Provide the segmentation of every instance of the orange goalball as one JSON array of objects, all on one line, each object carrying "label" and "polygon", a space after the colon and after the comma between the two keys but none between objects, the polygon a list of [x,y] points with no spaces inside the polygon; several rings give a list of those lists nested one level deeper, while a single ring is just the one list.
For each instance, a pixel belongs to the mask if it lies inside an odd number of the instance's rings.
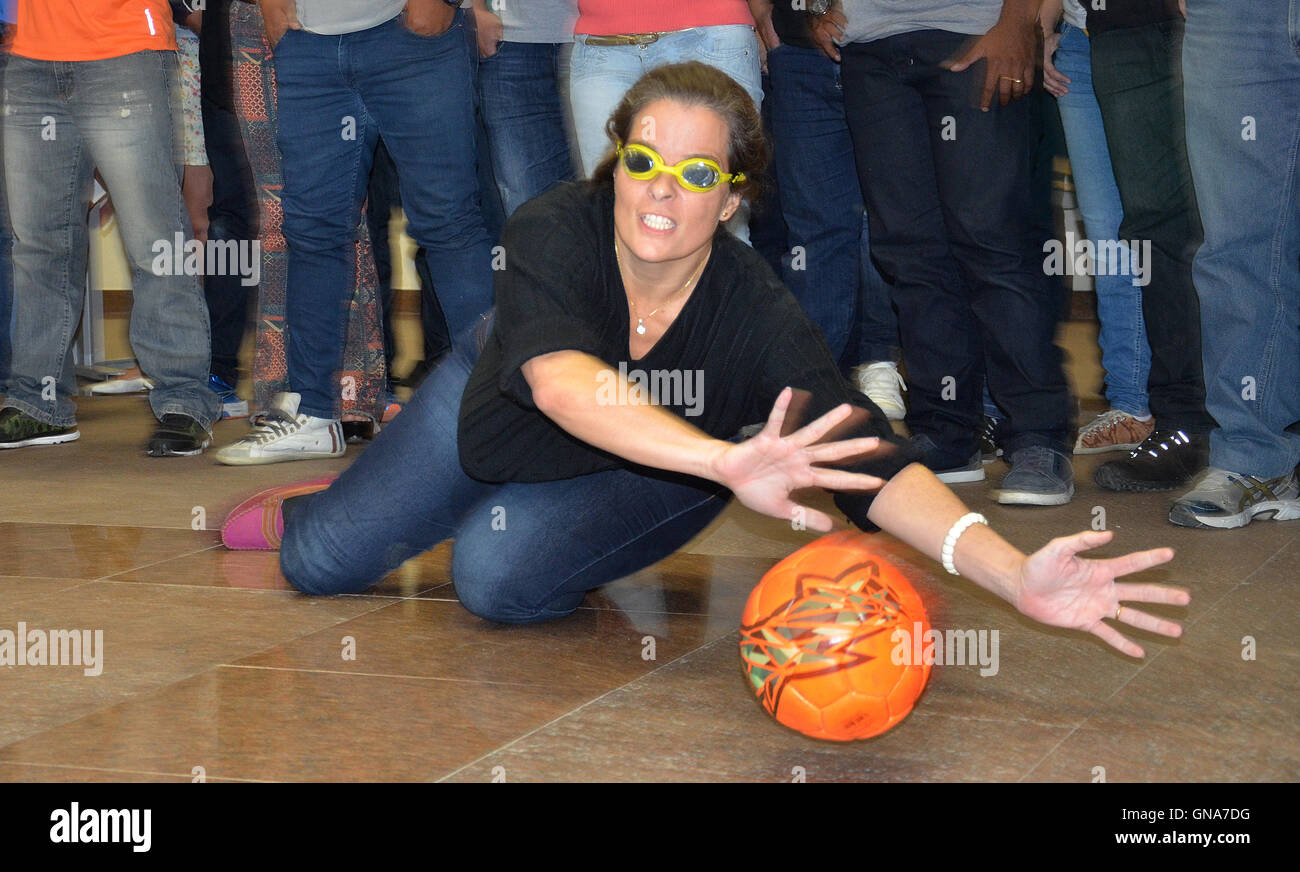
[{"label": "orange goalball", "polygon": [[[814,738],[841,741],[869,738],[885,732],[907,716],[925,686],[931,667],[928,663],[908,663],[911,646],[899,642],[930,630],[923,602],[901,571],[870,549],[870,536],[851,529],[822,537],[785,558],[765,574],[748,599],[740,625],[740,651],[744,673],[763,707],[782,724]],[[906,631],[907,637],[894,635],[896,628]]]}]

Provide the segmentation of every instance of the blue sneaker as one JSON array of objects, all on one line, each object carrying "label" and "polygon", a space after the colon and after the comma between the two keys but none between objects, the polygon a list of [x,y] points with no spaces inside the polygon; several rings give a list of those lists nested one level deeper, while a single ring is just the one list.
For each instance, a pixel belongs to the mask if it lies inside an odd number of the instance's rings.
[{"label": "blue sneaker", "polygon": [[249,413],[249,407],[247,401],[240,399],[236,393],[235,388],[215,374],[210,374],[209,387],[218,394],[222,402],[221,413],[221,420],[248,417]]}]

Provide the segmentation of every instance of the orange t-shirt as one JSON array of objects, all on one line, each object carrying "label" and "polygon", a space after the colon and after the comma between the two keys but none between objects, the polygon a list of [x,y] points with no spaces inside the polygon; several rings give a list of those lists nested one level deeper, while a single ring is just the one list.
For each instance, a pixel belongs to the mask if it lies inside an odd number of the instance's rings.
[{"label": "orange t-shirt", "polygon": [[15,55],[38,60],[73,61],[101,60],[148,50],[176,50],[176,45],[170,8],[166,0],[18,0],[12,50]]}]

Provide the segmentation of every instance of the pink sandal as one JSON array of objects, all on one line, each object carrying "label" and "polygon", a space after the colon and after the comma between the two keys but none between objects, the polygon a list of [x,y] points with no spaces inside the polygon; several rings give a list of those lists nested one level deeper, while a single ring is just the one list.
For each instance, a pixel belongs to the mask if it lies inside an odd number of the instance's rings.
[{"label": "pink sandal", "polygon": [[321,491],[329,487],[337,475],[311,481],[279,486],[261,491],[240,503],[228,516],[221,529],[221,539],[226,548],[233,550],[275,551],[280,549],[284,528],[281,505],[287,499]]}]

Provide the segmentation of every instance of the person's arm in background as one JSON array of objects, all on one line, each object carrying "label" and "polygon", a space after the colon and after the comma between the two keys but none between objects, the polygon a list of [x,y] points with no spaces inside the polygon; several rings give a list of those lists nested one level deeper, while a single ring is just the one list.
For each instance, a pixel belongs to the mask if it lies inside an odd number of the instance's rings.
[{"label": "person's arm in background", "polygon": [[990,111],[995,94],[1003,106],[1026,95],[1032,89],[1035,76],[1037,49],[1037,37],[1036,24],[1042,0],[1004,0],[998,22],[980,38],[956,61],[945,62],[944,66],[954,72],[962,72],[983,58],[986,62],[986,76],[980,103],[982,111]]},{"label": "person's arm in background", "polygon": [[499,44],[503,39],[504,32],[502,19],[488,8],[486,0],[474,0],[473,7],[477,28],[478,51],[481,58],[491,57],[496,54]]},{"label": "person's arm in background", "polygon": [[256,0],[264,20],[267,37],[273,48],[289,29],[303,29],[297,15],[295,0]]},{"label": "person's arm in background", "polygon": [[767,53],[780,45],[780,41],[775,30],[772,19],[772,0],[748,0],[751,13],[755,23],[755,30],[758,37],[761,69],[765,74],[767,70]]},{"label": "person's arm in background", "polygon": [[804,13],[809,16],[809,31],[811,39],[828,57],[838,63],[841,59],[836,41],[843,37],[847,27],[847,18],[838,0],[830,0],[828,12],[818,15],[810,11]]},{"label": "person's arm in background", "polygon": [[1042,64],[1045,90],[1057,98],[1064,96],[1069,90],[1070,79],[1054,67],[1053,58],[1061,39],[1061,35],[1057,28],[1063,15],[1063,0],[1044,0],[1039,13],[1039,23],[1042,34],[1043,43]]},{"label": "person's arm in background", "polygon": [[169,0],[174,22],[177,25],[183,26],[197,34],[201,33],[202,15],[202,5],[196,6],[196,0]]}]

